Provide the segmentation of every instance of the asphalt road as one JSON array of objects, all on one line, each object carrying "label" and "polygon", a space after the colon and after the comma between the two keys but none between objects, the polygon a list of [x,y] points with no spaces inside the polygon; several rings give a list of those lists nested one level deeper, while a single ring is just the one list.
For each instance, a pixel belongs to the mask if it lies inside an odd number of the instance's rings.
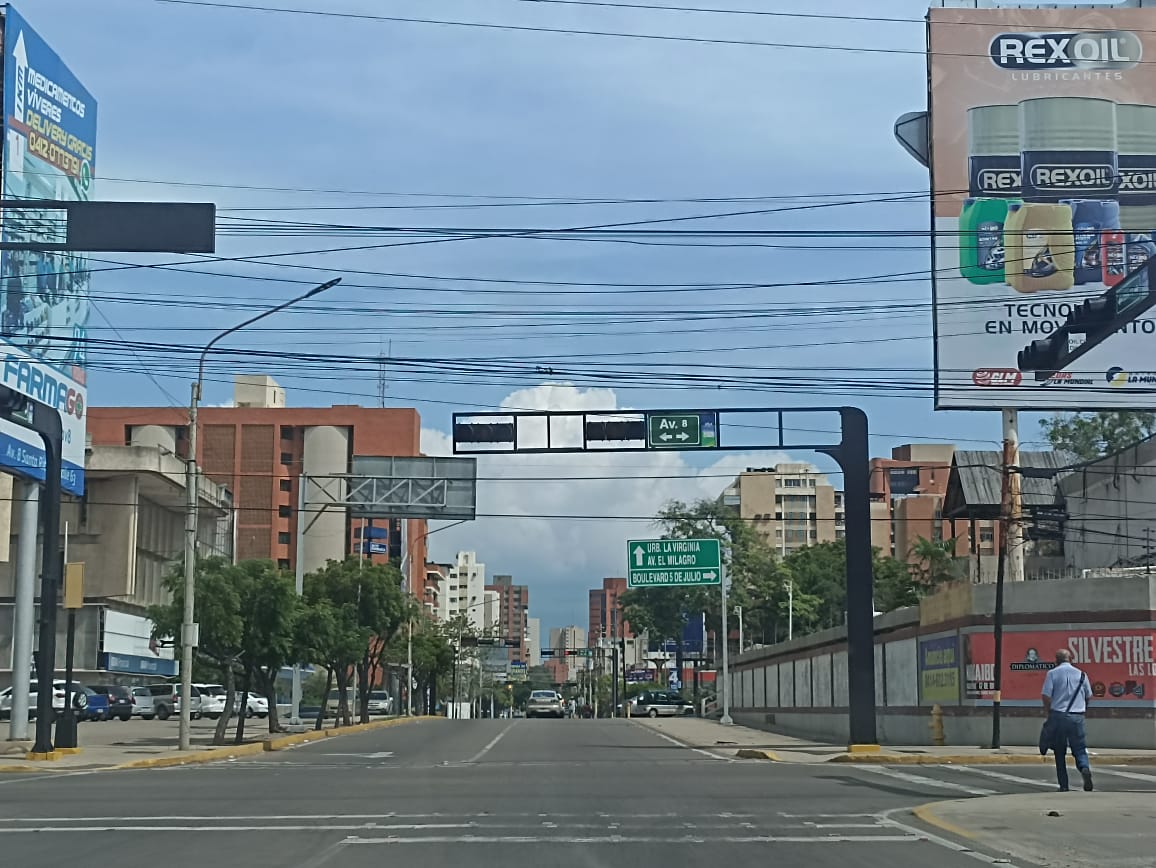
[{"label": "asphalt road", "polygon": [[[25,868],[52,868],[73,864],[142,863],[177,868],[324,868],[366,868],[389,864],[482,868],[521,866],[668,868],[714,864],[730,867],[765,865],[853,868],[976,868],[976,855],[918,826],[905,809],[930,801],[1000,793],[1044,791],[1053,786],[1046,767],[967,768],[794,765],[728,759],[675,744],[645,727],[625,721],[518,720],[428,721],[324,741],[273,754],[174,769],[7,776],[0,780],[0,864]],[[1097,778],[1100,789],[1156,789],[1156,773],[1114,777],[1105,770]]]}]

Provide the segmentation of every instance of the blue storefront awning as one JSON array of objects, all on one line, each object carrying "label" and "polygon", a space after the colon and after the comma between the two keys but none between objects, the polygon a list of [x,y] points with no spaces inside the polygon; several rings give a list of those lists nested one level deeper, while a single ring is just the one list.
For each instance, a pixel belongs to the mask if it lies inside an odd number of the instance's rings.
[{"label": "blue storefront awning", "polygon": [[166,677],[172,677],[178,675],[178,664],[176,660],[115,653],[105,652],[100,654],[99,665],[101,669],[111,672]]}]

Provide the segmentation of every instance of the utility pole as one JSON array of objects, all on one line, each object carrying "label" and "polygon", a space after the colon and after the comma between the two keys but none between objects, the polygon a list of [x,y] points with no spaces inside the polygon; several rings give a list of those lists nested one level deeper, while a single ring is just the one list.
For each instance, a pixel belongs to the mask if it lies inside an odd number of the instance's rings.
[{"label": "utility pole", "polygon": [[1149,526],[1145,528],[1146,545],[1145,574],[1150,576],[1151,572],[1151,560],[1152,556],[1151,543],[1151,527]]},{"label": "utility pole", "polygon": [[1007,440],[1004,442],[1004,464],[1001,475],[1001,499],[999,528],[1000,536],[1000,548],[997,567],[995,610],[993,618],[994,676],[992,699],[992,734],[991,749],[1001,748],[1001,699],[1002,677],[1004,597],[1006,563],[1009,559],[1009,538],[1007,517],[1011,500],[1011,489],[1012,465],[1009,460],[1010,448]]},{"label": "utility pole", "polygon": [[743,607],[741,605],[735,606],[735,610],[738,620],[738,653],[743,653],[745,645],[744,640],[744,626]]},{"label": "utility pole", "polygon": [[1018,410],[1002,410],[1004,446],[1004,464],[1009,492],[1006,516],[1008,537],[1008,579],[1013,582],[1023,582],[1025,578],[1025,557],[1022,512],[1022,492],[1021,485],[1022,477],[1018,470],[1020,462],[1018,419]]}]

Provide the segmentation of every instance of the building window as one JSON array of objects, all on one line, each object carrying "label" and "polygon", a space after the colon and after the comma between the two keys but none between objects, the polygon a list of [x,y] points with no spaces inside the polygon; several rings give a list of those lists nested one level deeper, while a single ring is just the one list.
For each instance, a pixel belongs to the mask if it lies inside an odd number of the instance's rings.
[{"label": "building window", "polygon": [[994,543],[994,534],[993,530],[987,529],[981,529],[980,534],[980,543]]},{"label": "building window", "polygon": [[278,513],[279,517],[284,518],[288,518],[292,517],[292,507],[287,505],[280,505],[278,508]]},{"label": "building window", "polygon": [[289,559],[283,558],[282,559],[278,559],[277,563],[278,569],[282,570],[286,570],[290,569],[290,563]]},{"label": "building window", "polygon": [[813,488],[817,487],[816,486],[816,481],[814,478],[810,478],[806,481],[808,482],[808,487]]},{"label": "building window", "polygon": [[798,479],[783,479],[783,486],[788,487],[797,488],[802,487],[802,480]]},{"label": "building window", "polygon": [[293,454],[289,452],[282,452],[280,455],[280,463],[284,465],[289,465],[293,463]]},{"label": "building window", "polygon": [[288,479],[283,479],[279,481],[279,490],[283,492],[290,492],[292,489],[292,480]]},{"label": "building window", "polygon": [[293,426],[283,425],[280,428],[280,438],[283,440],[292,440],[294,435],[294,430]]},{"label": "building window", "polygon": [[288,532],[278,532],[278,543],[281,545],[289,545],[291,541],[291,534]]}]

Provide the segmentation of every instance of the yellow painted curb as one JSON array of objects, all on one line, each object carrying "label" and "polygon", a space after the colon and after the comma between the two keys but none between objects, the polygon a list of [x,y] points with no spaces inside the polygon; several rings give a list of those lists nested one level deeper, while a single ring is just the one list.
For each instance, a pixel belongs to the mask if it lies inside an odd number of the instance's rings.
[{"label": "yellow painted curb", "polygon": [[64,755],[62,751],[53,750],[48,752],[30,752],[26,755],[25,759],[29,761],[56,761],[61,759]]},{"label": "yellow painted curb", "polygon": [[744,748],[737,751],[735,755],[739,758],[752,759],[760,759],[777,762],[783,761],[778,755],[772,751],[757,749]]},{"label": "yellow painted curb", "polygon": [[47,767],[41,766],[17,765],[0,765],[0,774],[11,773],[30,773],[35,772],[42,773],[49,770]]},{"label": "yellow painted curb", "polygon": [[83,750],[79,747],[65,748],[58,748],[54,748],[54,752],[59,754],[68,756],[81,754]]},{"label": "yellow painted curb", "polygon": [[307,732],[267,739],[263,743],[263,751],[270,752],[283,749],[295,745],[309,743],[313,741],[319,741],[328,737],[328,730],[311,730]]},{"label": "yellow painted curb", "polygon": [[941,801],[927,804],[913,808],[912,812],[916,818],[925,823],[960,838],[974,840],[975,836],[963,828],[935,814],[933,808],[949,803]]},{"label": "yellow painted curb", "polygon": [[446,719],[439,716],[413,716],[388,719],[333,729],[313,730],[301,733],[269,739],[264,742],[264,750],[270,752],[326,738],[331,738],[377,730],[415,722]]},{"label": "yellow painted curb", "polygon": [[848,754],[876,754],[880,753],[882,749],[880,745],[876,744],[850,744],[847,749]]},{"label": "yellow painted curb", "polygon": [[131,761],[110,767],[117,770],[158,768],[223,761],[231,758],[258,754],[264,751],[263,742],[253,742],[240,745],[228,746],[184,754],[167,755]]}]

